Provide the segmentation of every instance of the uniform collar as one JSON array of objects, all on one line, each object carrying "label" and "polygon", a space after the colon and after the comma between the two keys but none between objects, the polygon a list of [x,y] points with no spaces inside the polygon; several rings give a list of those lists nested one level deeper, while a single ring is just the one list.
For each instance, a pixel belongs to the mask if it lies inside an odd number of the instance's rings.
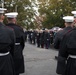
[{"label": "uniform collar", "polygon": [[72,27],[71,26],[67,26],[67,27],[64,28],[66,29],[72,29]]},{"label": "uniform collar", "polygon": [[6,25],[16,25],[13,23],[9,23]]}]

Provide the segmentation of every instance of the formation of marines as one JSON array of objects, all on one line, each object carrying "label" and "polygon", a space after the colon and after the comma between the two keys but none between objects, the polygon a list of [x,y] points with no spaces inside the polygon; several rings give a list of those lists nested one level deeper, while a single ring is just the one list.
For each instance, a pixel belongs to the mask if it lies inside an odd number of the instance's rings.
[{"label": "formation of marines", "polygon": [[[24,60],[23,51],[23,50],[25,46],[25,35],[23,29],[24,28],[22,28],[18,25],[17,24],[17,19],[16,18],[18,14],[17,12],[12,12],[6,13],[4,16],[4,11],[7,9],[3,8],[0,8],[0,75],[18,75],[25,72]],[[5,15],[7,19],[7,23],[5,26],[4,22],[3,24],[4,18]]]},{"label": "formation of marines", "polygon": [[31,28],[29,31],[25,31],[24,33],[23,28],[21,28],[21,27],[17,25],[16,18],[18,14],[17,12],[13,12],[7,13],[5,15],[7,18],[7,22],[8,22],[5,26],[3,22],[4,20],[4,11],[7,9],[1,8],[0,9],[0,75],[18,75],[25,72],[24,60],[23,51],[23,50],[25,46],[25,41],[27,41],[27,37],[29,42],[29,43],[37,45],[37,47],[39,47],[49,49],[51,44],[55,45],[54,46],[54,48],[58,49],[59,51],[57,59],[57,67],[56,72],[57,74],[66,75],[76,75],[76,11],[72,11],[72,14],[74,14],[74,16],[64,16],[63,19],[65,22],[65,28],[62,29],[58,31],[49,31],[47,28],[43,29],[38,30],[40,29],[32,30]]}]

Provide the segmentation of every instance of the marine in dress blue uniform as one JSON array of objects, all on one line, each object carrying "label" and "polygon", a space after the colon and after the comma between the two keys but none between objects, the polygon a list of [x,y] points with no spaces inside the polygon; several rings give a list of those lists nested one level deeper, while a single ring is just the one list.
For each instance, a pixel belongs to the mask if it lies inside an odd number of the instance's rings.
[{"label": "marine in dress blue uniform", "polygon": [[18,75],[22,73],[24,73],[25,70],[24,63],[23,51],[25,44],[25,34],[22,28],[16,24],[16,18],[18,14],[17,12],[10,12],[12,13],[8,13],[4,14],[6,15],[8,19],[8,24],[6,25],[14,29],[15,34],[16,38],[15,47],[14,57],[14,61],[15,65],[16,75]]},{"label": "marine in dress blue uniform", "polygon": [[[72,54],[75,54],[75,50],[74,50],[76,46],[75,45],[76,45],[76,43],[75,43],[75,37],[76,37],[75,33],[76,34],[76,32],[74,32],[74,33],[72,32],[73,28],[71,30],[66,33],[65,33],[65,35],[63,36],[61,43],[60,43],[60,47],[59,47],[59,56],[58,56],[57,69],[56,72],[57,72],[57,74],[61,74],[61,75],[76,75],[76,73],[74,69],[76,68],[74,65],[75,64],[75,61],[74,60],[72,60],[71,56],[72,56]],[[73,16],[66,16],[62,18],[65,20],[65,23],[66,25],[70,25],[73,26],[74,24],[73,22],[74,22],[74,17]],[[73,34],[72,34],[73,33]]]},{"label": "marine in dress blue uniform", "polygon": [[14,67],[13,58],[14,53],[15,39],[15,35],[13,29],[9,28],[3,24],[4,16],[3,17],[4,10],[7,10],[3,8],[0,8],[0,75],[15,75]]}]

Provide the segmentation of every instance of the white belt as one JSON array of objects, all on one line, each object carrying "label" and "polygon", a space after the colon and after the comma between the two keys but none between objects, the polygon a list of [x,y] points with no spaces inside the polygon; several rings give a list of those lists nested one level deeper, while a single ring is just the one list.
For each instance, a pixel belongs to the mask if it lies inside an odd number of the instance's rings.
[{"label": "white belt", "polygon": [[8,52],[4,53],[0,53],[0,56],[4,56],[9,54],[11,52]]},{"label": "white belt", "polygon": [[15,45],[20,45],[20,43],[15,43]]},{"label": "white belt", "polygon": [[75,58],[76,60],[76,55],[69,55],[70,58]]}]

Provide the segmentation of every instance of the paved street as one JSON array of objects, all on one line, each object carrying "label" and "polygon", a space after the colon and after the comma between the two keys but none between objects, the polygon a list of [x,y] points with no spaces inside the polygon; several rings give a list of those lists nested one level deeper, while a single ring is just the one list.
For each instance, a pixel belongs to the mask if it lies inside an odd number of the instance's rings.
[{"label": "paved street", "polygon": [[57,75],[56,72],[56,66],[57,62],[54,58],[56,54],[57,55],[58,52],[56,50],[50,49],[46,49],[38,48],[34,45],[32,45],[27,43],[26,42],[24,51],[25,65],[25,74],[21,74],[24,75]]}]

